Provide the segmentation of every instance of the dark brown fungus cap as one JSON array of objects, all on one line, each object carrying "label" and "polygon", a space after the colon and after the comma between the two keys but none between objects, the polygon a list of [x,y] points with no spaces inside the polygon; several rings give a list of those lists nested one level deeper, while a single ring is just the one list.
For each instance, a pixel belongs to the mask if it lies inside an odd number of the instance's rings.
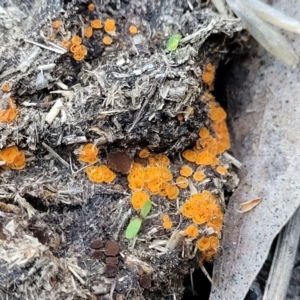
[{"label": "dark brown fungus cap", "polygon": [[113,241],[108,241],[105,246],[105,255],[108,256],[117,256],[119,253],[120,252],[120,248],[117,242]]},{"label": "dark brown fungus cap", "polygon": [[99,249],[103,247],[104,245],[102,241],[100,240],[94,240],[91,245],[91,248],[95,249]]},{"label": "dark brown fungus cap", "polygon": [[115,265],[113,265],[107,264],[105,268],[105,276],[109,278],[113,278],[116,277],[116,276],[118,272],[118,267]]},{"label": "dark brown fungus cap", "polygon": [[148,274],[143,274],[139,279],[139,283],[142,288],[149,289],[151,287],[151,283],[152,281],[151,276],[147,275]]},{"label": "dark brown fungus cap", "polygon": [[108,264],[114,265],[118,265],[119,260],[118,257],[108,257],[105,259],[105,263]]},{"label": "dark brown fungus cap", "polygon": [[94,259],[105,260],[105,253],[104,255],[103,251],[97,250],[92,254],[92,256]]},{"label": "dark brown fungus cap", "polygon": [[119,151],[112,152],[108,154],[108,161],[109,165],[115,172],[119,172],[123,174],[128,174],[130,171],[133,161],[130,157],[126,152],[127,151],[121,151],[117,150]]}]

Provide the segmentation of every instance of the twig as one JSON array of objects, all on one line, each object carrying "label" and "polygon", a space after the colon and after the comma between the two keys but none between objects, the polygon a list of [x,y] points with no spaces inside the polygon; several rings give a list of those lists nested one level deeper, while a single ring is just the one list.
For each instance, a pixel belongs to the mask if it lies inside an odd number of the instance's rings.
[{"label": "twig", "polygon": [[62,163],[62,164],[68,168],[70,168],[70,165],[60,156],[49,146],[43,142],[42,141],[42,146],[54,157]]},{"label": "twig", "polygon": [[57,48],[48,47],[39,43],[25,39],[24,41],[28,43],[30,43],[38,46],[45,49],[55,52],[59,54],[63,54],[67,52],[65,50],[55,49]]}]

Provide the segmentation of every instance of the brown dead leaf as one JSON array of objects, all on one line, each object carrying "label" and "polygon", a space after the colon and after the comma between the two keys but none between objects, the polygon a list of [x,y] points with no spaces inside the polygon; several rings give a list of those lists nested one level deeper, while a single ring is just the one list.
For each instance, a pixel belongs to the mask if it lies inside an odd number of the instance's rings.
[{"label": "brown dead leaf", "polygon": [[247,212],[251,210],[257,206],[262,200],[261,198],[257,198],[255,199],[254,199],[244,202],[240,204],[240,212],[242,213]]}]

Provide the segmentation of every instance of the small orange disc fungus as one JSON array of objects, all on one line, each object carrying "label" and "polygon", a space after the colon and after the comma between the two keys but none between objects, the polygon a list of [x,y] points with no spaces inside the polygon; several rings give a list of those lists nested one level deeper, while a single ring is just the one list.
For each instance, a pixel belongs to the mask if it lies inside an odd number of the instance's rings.
[{"label": "small orange disc fungus", "polygon": [[137,34],[138,30],[136,26],[132,25],[129,27],[129,32],[134,35],[135,34]]},{"label": "small orange disc fungus", "polygon": [[13,163],[14,160],[17,155],[18,155],[19,151],[17,147],[16,146],[13,146],[5,148],[1,150],[0,151],[0,159],[6,162],[7,163]]},{"label": "small orange disc fungus", "polygon": [[94,11],[95,7],[96,6],[92,3],[91,2],[88,6],[88,10],[90,11]]},{"label": "small orange disc fungus", "polygon": [[112,39],[108,36],[104,36],[102,40],[104,45],[111,45],[112,43]]},{"label": "small orange disc fungus", "polygon": [[113,19],[107,19],[105,22],[104,28],[105,32],[110,33],[115,32],[116,28],[115,24],[115,20]]},{"label": "small orange disc fungus", "polygon": [[8,166],[12,169],[16,170],[20,170],[24,168],[26,164],[25,160],[25,156],[24,152],[19,152],[14,159],[13,162],[8,164]]},{"label": "small orange disc fungus", "polygon": [[199,182],[201,181],[206,177],[204,173],[200,171],[196,171],[193,175],[194,180]]},{"label": "small orange disc fungus", "polygon": [[85,55],[82,53],[84,52],[78,51],[73,54],[73,58],[77,61],[82,61],[84,59]]},{"label": "small orange disc fungus", "polygon": [[95,29],[99,29],[103,27],[102,23],[100,19],[96,19],[92,21],[91,22],[91,27]]},{"label": "small orange disc fungus", "polygon": [[17,115],[18,113],[18,111],[15,105],[13,98],[10,98],[9,101],[8,105],[8,109],[0,111],[0,122],[4,122],[9,123],[13,121]]},{"label": "small orange disc fungus", "polygon": [[7,83],[7,82],[3,84],[2,87],[3,92],[7,93],[11,91],[11,89],[9,83]]},{"label": "small orange disc fungus", "polygon": [[69,49],[71,45],[71,42],[67,40],[63,40],[61,43],[61,45],[65,48]]},{"label": "small orange disc fungus", "polygon": [[150,154],[149,150],[145,148],[146,149],[142,149],[139,153],[140,154],[138,154],[140,158],[147,158]]},{"label": "small orange disc fungus", "polygon": [[59,29],[59,27],[60,27],[62,22],[58,20],[56,20],[52,22],[52,25],[53,29]]},{"label": "small orange disc fungus", "polygon": [[200,129],[199,134],[200,138],[205,138],[209,137],[210,134],[208,129],[205,127],[204,127]]},{"label": "small orange disc fungus", "polygon": [[206,150],[204,150],[202,151],[197,154],[196,163],[198,165],[210,165],[212,163],[214,156],[212,153]]},{"label": "small orange disc fungus", "polygon": [[150,199],[149,195],[146,192],[142,191],[134,191],[131,198],[131,203],[134,209],[136,210],[140,210],[143,206],[146,201]]},{"label": "small orange disc fungus", "polygon": [[86,28],[85,31],[85,36],[86,38],[90,38],[93,34],[93,27],[90,26]]},{"label": "small orange disc fungus", "polygon": [[72,44],[75,45],[80,45],[82,43],[82,39],[78,36],[73,36],[71,40]]},{"label": "small orange disc fungus", "polygon": [[226,175],[228,172],[227,168],[226,168],[223,166],[218,166],[216,169],[217,172],[222,175]]},{"label": "small orange disc fungus", "polygon": [[168,230],[169,229],[171,228],[173,224],[171,220],[168,215],[164,215],[162,216],[163,222],[163,227]]},{"label": "small orange disc fungus", "polygon": [[177,186],[176,185],[168,184],[166,190],[167,196],[169,200],[173,200],[177,198],[179,194],[179,190]]},{"label": "small orange disc fungus", "polygon": [[193,171],[193,169],[187,165],[185,165],[181,167],[180,171],[180,175],[185,176],[183,177],[188,177],[192,175]]},{"label": "small orange disc fungus", "polygon": [[195,151],[191,150],[185,150],[182,154],[182,155],[187,161],[191,162],[195,162],[197,157],[197,155]]},{"label": "small orange disc fungus", "polygon": [[204,251],[209,249],[210,247],[210,239],[206,237],[204,237],[200,238],[197,242],[197,246],[200,251]]},{"label": "small orange disc fungus", "polygon": [[80,45],[75,44],[71,44],[70,48],[70,52],[75,53],[80,50]]},{"label": "small orange disc fungus", "polygon": [[79,160],[83,162],[91,163],[92,164],[97,162],[98,160],[97,156],[98,154],[98,149],[94,144],[90,143],[86,145],[85,145],[81,151],[80,155],[79,156]]},{"label": "small orange disc fungus", "polygon": [[190,237],[195,238],[197,237],[199,233],[197,227],[194,225],[190,225],[185,229],[184,234],[184,235]]},{"label": "small orange disc fungus", "polygon": [[177,186],[181,188],[187,188],[188,186],[188,182],[187,178],[183,177],[184,176],[179,176],[178,178],[177,176],[176,182]]}]

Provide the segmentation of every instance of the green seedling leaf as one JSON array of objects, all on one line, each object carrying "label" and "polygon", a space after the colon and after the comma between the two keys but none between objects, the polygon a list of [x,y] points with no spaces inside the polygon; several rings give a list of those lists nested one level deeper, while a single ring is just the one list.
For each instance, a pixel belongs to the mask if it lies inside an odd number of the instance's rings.
[{"label": "green seedling leaf", "polygon": [[141,217],[145,218],[149,213],[151,210],[152,206],[152,202],[149,200],[147,200],[144,204],[142,208],[141,207],[141,211],[140,213]]},{"label": "green seedling leaf", "polygon": [[127,239],[131,239],[135,237],[138,233],[141,227],[142,223],[142,219],[138,218],[134,218],[136,219],[131,220],[128,226],[127,227],[126,231],[125,236]]},{"label": "green seedling leaf", "polygon": [[182,37],[180,34],[177,34],[173,35],[168,39],[166,44],[167,48],[167,50],[172,51],[176,50]]}]

